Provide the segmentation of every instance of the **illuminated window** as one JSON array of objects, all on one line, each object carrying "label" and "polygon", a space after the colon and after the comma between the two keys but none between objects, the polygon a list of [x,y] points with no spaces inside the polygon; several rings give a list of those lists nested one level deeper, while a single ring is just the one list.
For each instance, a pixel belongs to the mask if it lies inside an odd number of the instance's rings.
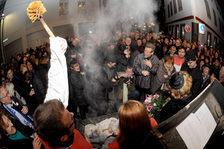
[{"label": "illuminated window", "polygon": [[63,15],[67,15],[68,13],[68,0],[60,0],[59,3],[59,16]]},{"label": "illuminated window", "polygon": [[211,34],[208,30],[207,35],[207,44],[209,48],[211,45]]}]

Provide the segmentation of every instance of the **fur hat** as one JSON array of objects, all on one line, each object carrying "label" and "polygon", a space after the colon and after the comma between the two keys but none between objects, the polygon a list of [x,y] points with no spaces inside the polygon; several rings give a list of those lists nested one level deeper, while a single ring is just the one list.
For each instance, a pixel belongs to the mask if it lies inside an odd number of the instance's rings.
[{"label": "fur hat", "polygon": [[178,73],[175,73],[171,78],[169,84],[172,89],[179,89],[183,87],[184,83],[184,76],[183,78],[182,74]]}]

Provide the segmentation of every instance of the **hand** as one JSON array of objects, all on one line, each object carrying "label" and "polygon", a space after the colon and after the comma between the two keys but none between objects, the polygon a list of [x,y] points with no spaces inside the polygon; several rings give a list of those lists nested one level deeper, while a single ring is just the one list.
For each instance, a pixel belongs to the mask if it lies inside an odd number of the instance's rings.
[{"label": "hand", "polygon": [[143,70],[142,73],[143,76],[149,76],[150,74],[151,73],[145,70]]},{"label": "hand", "polygon": [[123,74],[119,74],[119,78],[122,77],[127,78],[127,75],[129,74],[125,73],[121,73]]},{"label": "hand", "polygon": [[27,106],[23,106],[21,112],[26,115],[28,112],[28,107]]},{"label": "hand", "polygon": [[42,144],[39,138],[35,132],[34,136],[35,134],[35,137],[32,143],[33,145],[33,149],[40,149]]},{"label": "hand", "polygon": [[81,75],[85,75],[85,72],[80,72]]},{"label": "hand", "polygon": [[144,60],[144,64],[151,68],[152,68],[152,64],[150,60]]},{"label": "hand", "polygon": [[164,75],[164,78],[168,78],[168,75]]},{"label": "hand", "polygon": [[112,78],[112,81],[113,83],[116,82],[116,79]]},{"label": "hand", "polygon": [[31,89],[30,94],[29,92],[29,96],[33,96],[35,93],[34,89]]}]

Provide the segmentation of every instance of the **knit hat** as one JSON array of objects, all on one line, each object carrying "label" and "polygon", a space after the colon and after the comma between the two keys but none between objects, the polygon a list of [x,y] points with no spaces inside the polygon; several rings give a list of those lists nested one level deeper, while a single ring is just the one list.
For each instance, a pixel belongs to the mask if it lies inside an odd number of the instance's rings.
[{"label": "knit hat", "polygon": [[175,73],[177,74],[174,74],[171,78],[169,82],[170,87],[173,89],[179,89],[183,87],[184,83],[184,77],[179,73]]}]

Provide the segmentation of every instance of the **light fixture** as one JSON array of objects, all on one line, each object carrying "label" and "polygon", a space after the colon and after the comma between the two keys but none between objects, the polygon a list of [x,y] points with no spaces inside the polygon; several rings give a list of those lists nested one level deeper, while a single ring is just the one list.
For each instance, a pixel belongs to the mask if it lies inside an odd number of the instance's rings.
[{"label": "light fixture", "polygon": [[83,8],[85,5],[85,0],[78,0],[78,8]]}]

